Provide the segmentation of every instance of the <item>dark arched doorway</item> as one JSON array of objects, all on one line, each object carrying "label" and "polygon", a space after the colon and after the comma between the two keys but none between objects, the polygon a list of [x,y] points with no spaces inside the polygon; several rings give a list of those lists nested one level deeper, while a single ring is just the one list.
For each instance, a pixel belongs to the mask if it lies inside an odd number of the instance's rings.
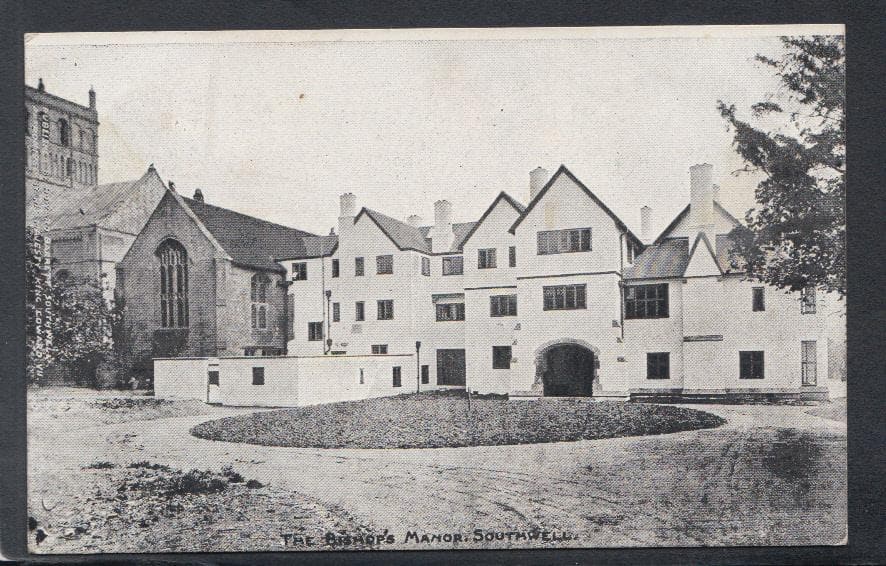
[{"label": "dark arched doorway", "polygon": [[544,396],[592,396],[595,367],[595,355],[593,351],[581,345],[570,343],[562,343],[553,345],[545,349],[540,360],[540,366]]}]

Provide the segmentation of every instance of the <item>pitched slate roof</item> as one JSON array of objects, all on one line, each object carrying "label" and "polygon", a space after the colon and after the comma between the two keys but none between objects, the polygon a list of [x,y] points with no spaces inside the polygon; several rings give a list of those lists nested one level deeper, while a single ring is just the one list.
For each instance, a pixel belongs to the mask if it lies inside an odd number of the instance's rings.
[{"label": "pitched slate roof", "polygon": [[336,250],[338,243],[338,236],[333,234],[325,236],[308,236],[293,241],[292,246],[284,253],[276,257],[277,261],[301,259],[310,259],[329,256]]},{"label": "pitched slate roof", "polygon": [[315,234],[273,223],[217,206],[199,202],[185,197],[180,198],[218,242],[235,263],[252,268],[276,271],[285,270],[274,260],[279,257],[293,258],[292,252],[306,249],[310,246],[319,245],[314,243],[305,244],[303,240],[307,238],[319,238]]},{"label": "pitched slate roof", "polygon": [[[428,254],[432,254],[431,241],[429,236],[432,226],[415,227],[411,225],[374,210],[364,207],[356,217],[355,222],[365,213],[400,250],[411,250]],[[460,251],[465,239],[477,223],[472,221],[464,223],[452,223],[454,237],[452,246],[447,253],[452,253]]]},{"label": "pitched slate roof", "polygon": [[687,238],[671,238],[649,246],[638,256],[634,260],[633,265],[625,268],[623,274],[625,279],[659,278],[674,277],[679,277],[683,275],[689,260],[689,246]]},{"label": "pitched slate roof", "polygon": [[615,223],[617,227],[624,231],[635,243],[642,247],[643,243],[626,225],[614,212],[610,209],[564,165],[561,164],[559,168],[550,179],[532,200],[511,227],[509,231],[513,234],[519,225],[534,208],[561,175],[565,175],[602,209]]},{"label": "pitched slate roof", "polygon": [[45,212],[37,213],[35,223],[49,230],[58,230],[91,226],[97,226],[132,234],[139,234],[167,189],[154,168],[149,168],[142,177],[133,180],[62,191],[50,202]]},{"label": "pitched slate roof", "polygon": [[[633,265],[624,267],[623,273],[624,279],[648,279],[682,277],[692,255],[687,238],[681,237],[663,239],[659,242],[647,246],[644,252],[635,258]],[[726,234],[717,234],[713,246],[705,236],[704,242],[709,248],[713,247],[713,255],[721,271],[725,274],[738,272],[738,270],[731,268],[729,254],[730,249],[734,244],[733,240]],[[692,248],[698,245],[700,240],[697,236]]]}]

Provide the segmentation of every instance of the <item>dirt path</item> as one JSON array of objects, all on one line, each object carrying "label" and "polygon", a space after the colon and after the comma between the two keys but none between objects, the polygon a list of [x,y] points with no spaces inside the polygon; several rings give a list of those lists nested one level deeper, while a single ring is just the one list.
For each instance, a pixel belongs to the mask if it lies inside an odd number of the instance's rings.
[{"label": "dirt path", "polygon": [[87,427],[68,432],[63,443],[51,433],[60,423],[32,419],[31,427],[39,439],[31,443],[30,463],[36,480],[47,471],[76,473],[82,465],[99,459],[123,464],[144,459],[182,468],[216,469],[230,463],[246,477],[309,496],[395,534],[398,548],[452,548],[453,542],[424,543],[406,539],[408,530],[423,534],[459,533],[467,541],[458,546],[477,549],[475,528],[487,533],[521,532],[536,529],[578,537],[561,542],[496,539],[489,546],[592,546],[782,544],[837,544],[842,540],[846,518],[846,424],[804,413],[804,407],[776,406],[691,406],[723,416],[730,423],[717,429],[656,436],[517,446],[400,450],[302,449],[223,443],[198,439],[187,434],[190,427],[206,420],[254,410],[206,407],[205,414]]}]

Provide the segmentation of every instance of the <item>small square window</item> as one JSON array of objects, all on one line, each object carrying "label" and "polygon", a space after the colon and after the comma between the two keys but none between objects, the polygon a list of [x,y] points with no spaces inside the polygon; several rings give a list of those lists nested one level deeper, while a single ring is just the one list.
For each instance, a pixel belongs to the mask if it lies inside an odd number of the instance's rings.
[{"label": "small square window", "polygon": [[421,257],[421,271],[423,276],[430,276],[430,258],[426,257]]},{"label": "small square window", "polygon": [[490,269],[496,267],[496,248],[489,248],[487,249],[482,249],[478,250],[478,269]]},{"label": "small square window", "polygon": [[211,370],[209,371],[208,372],[208,383],[211,385],[219,385],[219,371]]},{"label": "small square window", "polygon": [[252,385],[265,385],[265,378],[264,367],[252,367]]},{"label": "small square window", "polygon": [[339,259],[333,259],[331,265],[331,277],[334,278],[338,278],[340,273]]},{"label": "small square window", "polygon": [[323,322],[308,322],[308,341],[322,341],[323,337]]},{"label": "small square window", "polygon": [[442,257],[442,275],[463,275],[463,257],[461,256]]},{"label": "small square window", "polygon": [[394,317],[394,311],[393,300],[377,300],[377,320],[392,320]]},{"label": "small square window", "polygon": [[355,257],[355,276],[364,276],[364,257]]},{"label": "small square window", "polygon": [[365,305],[363,301],[355,302],[355,321],[365,321]]},{"label": "small square window", "polygon": [[764,351],[740,351],[740,379],[764,379]]},{"label": "small square window", "polygon": [[512,346],[492,346],[493,362],[492,369],[510,369],[510,366],[512,354]]},{"label": "small square window", "polygon": [[427,365],[422,365],[421,368],[421,383],[424,384],[429,384],[429,366]]},{"label": "small square window", "polygon": [[377,274],[393,274],[393,255],[380,255],[376,257],[377,267]]},{"label": "small square window", "polygon": [[658,352],[656,353],[647,353],[647,379],[669,379],[669,352]]},{"label": "small square window", "polygon": [[392,385],[397,388],[402,386],[402,372],[400,366],[393,366],[393,381]]},{"label": "small square window", "polygon": [[307,280],[308,276],[307,269],[307,262],[301,262],[297,263],[292,263],[292,280],[295,281]]}]

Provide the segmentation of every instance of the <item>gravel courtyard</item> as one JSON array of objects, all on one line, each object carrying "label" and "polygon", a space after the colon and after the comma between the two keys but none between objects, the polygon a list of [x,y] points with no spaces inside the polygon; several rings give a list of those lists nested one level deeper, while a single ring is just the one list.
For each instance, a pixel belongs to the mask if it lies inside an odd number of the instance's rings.
[{"label": "gravel courtyard", "polygon": [[[507,446],[421,449],[329,449],[262,446],[204,440],[187,434],[194,425],[213,419],[256,412],[184,402],[165,404],[106,400],[126,396],[67,389],[32,390],[29,400],[29,504],[31,517],[49,534],[38,546],[31,531],[33,552],[139,551],[152,544],[174,551],[206,550],[207,544],[228,549],[313,550],[365,548],[355,540],[368,532],[391,536],[375,548],[603,547],[608,546],[680,545],[839,544],[844,538],[846,518],[846,422],[820,416],[802,406],[694,405],[689,408],[710,412],[729,421],[719,428],[660,435]],[[250,491],[239,484],[221,493],[198,496],[219,499],[174,501],[183,508],[139,529],[125,523],[123,516],[90,518],[89,513],[105,513],[95,500],[133,470],[125,467],[141,460],[180,470],[221,470],[225,465],[264,486]],[[322,542],[327,532],[339,533],[334,547]],[[114,468],[83,470],[95,462],[106,462]],[[75,515],[85,524],[78,530],[67,523]],[[210,517],[191,521],[204,505]],[[548,535],[526,538],[526,532]]]}]

